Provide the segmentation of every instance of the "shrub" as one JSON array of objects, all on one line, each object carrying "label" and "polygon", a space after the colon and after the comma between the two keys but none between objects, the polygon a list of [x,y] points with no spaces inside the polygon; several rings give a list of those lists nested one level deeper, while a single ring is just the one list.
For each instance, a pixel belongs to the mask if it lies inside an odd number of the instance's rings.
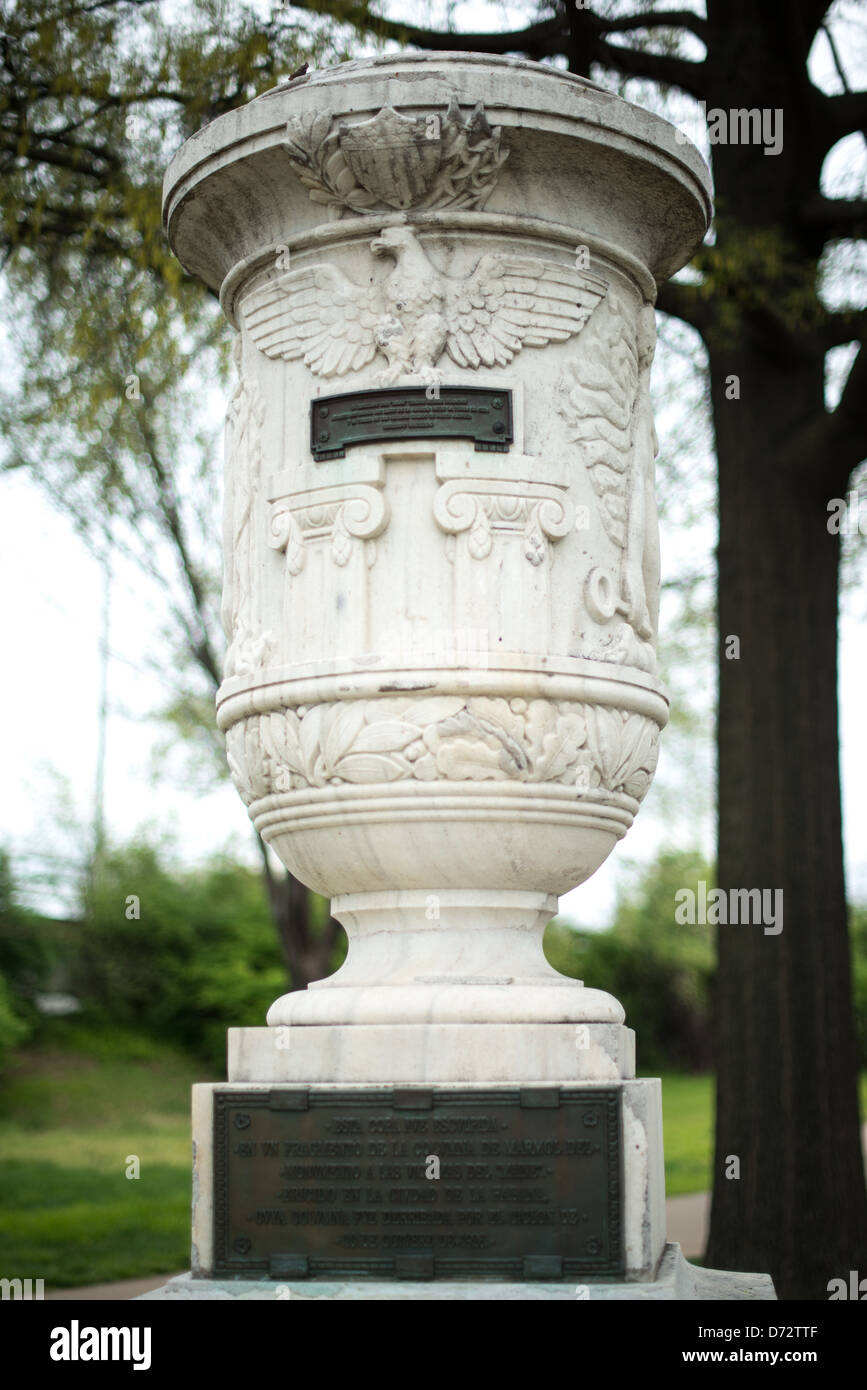
[{"label": "shrub", "polygon": [[263,1024],[268,1005],[289,986],[259,875],[220,856],[199,870],[172,870],[154,845],[135,844],[104,855],[87,891],[85,916],[74,968],[74,991],[88,1004],[114,1023],[139,1029],[187,1048],[222,1069],[227,1026]]},{"label": "shrub", "polygon": [[691,852],[665,852],[651,865],[635,887],[620,896],[615,925],[606,931],[586,931],[555,919],[548,929],[545,945],[549,960],[562,972],[584,980],[586,985],[612,993],[624,1006],[627,1025],[635,1030],[639,1064],[643,1072],[653,1069],[707,1070],[712,1062],[711,995],[714,955],[713,928],[680,926],[674,920],[675,892],[682,887],[694,887],[699,878],[711,883],[714,873],[698,854]]}]

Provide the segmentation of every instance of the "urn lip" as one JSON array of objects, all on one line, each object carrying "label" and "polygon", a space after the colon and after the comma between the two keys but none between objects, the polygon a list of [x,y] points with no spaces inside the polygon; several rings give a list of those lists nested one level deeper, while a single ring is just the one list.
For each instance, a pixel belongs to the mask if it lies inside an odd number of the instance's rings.
[{"label": "urn lip", "polygon": [[254,99],[259,102],[291,87],[295,89],[302,85],[333,81],[343,82],[352,70],[370,69],[383,66],[392,74],[403,68],[424,65],[430,66],[445,61],[452,63],[459,61],[469,66],[499,66],[536,72],[541,69],[583,87],[590,88],[616,100],[623,100],[608,89],[583,76],[528,59],[515,56],[479,53],[458,49],[433,52],[408,52],[397,54],[375,55],[348,60],[330,67],[313,70],[298,78],[286,77]]},{"label": "urn lip", "polygon": [[[491,126],[501,128],[504,145],[518,152],[534,140],[560,141],[566,179],[576,183],[574,198],[576,228],[594,234],[593,219],[607,221],[607,208],[620,201],[614,223],[653,224],[642,259],[659,283],[688,261],[705,234],[712,211],[710,172],[698,149],[669,122],[580,76],[532,60],[458,52],[412,53],[356,59],[284,82],[206,125],[183,144],[168,164],[163,185],[163,225],[170,244],[185,267],[216,291],[237,263],[266,243],[329,223],[327,209],[308,202],[307,192],[291,169],[285,146],[287,120],[297,116],[312,118],[323,115],[355,123],[368,120],[387,107],[410,113],[444,109],[454,100],[466,113],[480,103]],[[580,189],[585,165],[598,208],[588,220]],[[488,205],[489,213],[499,206],[495,192]],[[626,242],[638,234],[632,224]],[[553,215],[559,223],[573,218]]]}]

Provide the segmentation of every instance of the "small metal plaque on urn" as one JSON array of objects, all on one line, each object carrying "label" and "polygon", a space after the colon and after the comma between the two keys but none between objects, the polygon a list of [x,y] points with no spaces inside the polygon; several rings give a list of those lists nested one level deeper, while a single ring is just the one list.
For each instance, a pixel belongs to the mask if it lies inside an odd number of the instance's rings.
[{"label": "small metal plaque on urn", "polygon": [[476,451],[507,452],[513,440],[512,402],[510,390],[435,385],[428,387],[408,387],[368,390],[314,398],[311,403],[311,449],[317,461],[344,456],[346,447],[355,444],[395,439],[472,438]]}]

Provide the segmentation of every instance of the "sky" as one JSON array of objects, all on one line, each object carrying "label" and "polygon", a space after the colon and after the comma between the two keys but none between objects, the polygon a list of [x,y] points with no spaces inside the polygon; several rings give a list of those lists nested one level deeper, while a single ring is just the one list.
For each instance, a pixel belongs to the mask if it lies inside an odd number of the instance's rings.
[{"label": "sky", "polygon": [[[100,643],[105,595],[104,569],[31,477],[18,474],[0,476],[0,586],[5,634],[0,713],[5,734],[0,805],[0,843],[11,851],[18,876],[34,880],[48,869],[57,869],[67,891],[27,885],[25,901],[60,914],[72,908],[75,867],[92,835],[101,683]],[[159,674],[161,597],[130,559],[115,554],[111,589],[105,776],[105,817],[110,839],[120,842],[140,833],[170,837],[183,861],[194,862],[223,849],[255,864],[257,856],[245,809],[228,781],[212,791],[189,790],[174,759],[160,754],[168,734],[154,714],[166,700],[170,682]],[[713,641],[689,676],[691,691],[675,684],[674,695],[688,697],[705,721],[685,764],[683,743],[663,735],[660,768],[632,831],[595,876],[561,903],[564,911],[588,926],[605,926],[612,918],[619,886],[663,845],[697,846],[712,854],[712,712],[714,685]],[[867,901],[867,807],[863,793],[867,771],[867,720],[864,716],[867,663],[867,593],[862,582],[843,594],[840,634],[841,759],[847,875],[850,897]],[[676,507],[663,523],[663,567],[670,574],[698,555],[708,566],[715,539],[714,519],[679,519]],[[839,156],[836,185],[852,195],[864,187],[863,149],[854,153],[851,145]],[[663,451],[681,430],[685,408],[675,382],[659,412]],[[712,464],[705,444],[694,458],[696,486],[712,493]],[[668,382],[676,366],[663,350],[653,389]],[[461,22],[485,28],[479,6],[461,7]],[[667,621],[674,622],[674,608],[663,605],[659,648],[665,652]],[[0,368],[8,367],[9,339],[0,335]],[[828,73],[828,58],[817,53],[815,71]],[[840,385],[832,369],[829,391],[832,397]],[[220,502],[214,498],[215,527],[219,524]],[[848,363],[839,358],[838,379]]]}]

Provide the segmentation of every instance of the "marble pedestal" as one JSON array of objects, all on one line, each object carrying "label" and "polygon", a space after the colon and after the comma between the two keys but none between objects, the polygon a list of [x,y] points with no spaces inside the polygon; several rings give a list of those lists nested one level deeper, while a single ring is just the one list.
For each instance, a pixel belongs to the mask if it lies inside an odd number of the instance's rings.
[{"label": "marble pedestal", "polygon": [[[604,1300],[771,1299],[775,1296],[769,1276],[702,1270],[687,1264],[678,1246],[666,1242],[660,1081],[632,1077],[633,1037],[630,1029],[609,1025],[454,1025],[331,1029],[311,1027],[229,1030],[229,1083],[196,1085],[193,1094],[194,1169],[192,1271],[146,1297],[163,1299],[440,1300],[600,1299]],[[533,1092],[579,1087],[583,1093],[617,1093],[622,1120],[622,1178],[620,1212],[624,1270],[622,1279],[545,1278],[546,1264],[539,1264],[540,1275],[517,1280],[431,1280],[409,1276],[361,1280],[284,1277],[230,1278],[215,1272],[214,1186],[214,1097],[293,1095],[321,1092],[380,1093],[401,1084],[401,1096],[432,1091]],[[394,1275],[402,1269],[396,1257]]]},{"label": "marble pedestal", "polygon": [[[265,1027],[231,1031],[227,1084],[195,1088],[194,1271],[163,1296],[232,1296],[215,1274],[214,1193],[231,1160],[224,1119],[232,1095],[275,1095],[287,1110],[342,1089],[360,1098],[397,1089],[473,1108],[475,1090],[524,1109],[586,1106],[619,1140],[616,1180],[609,1148],[561,1151],[596,1162],[591,1208],[620,1278],[611,1297],[699,1297],[697,1276],[665,1240],[660,1082],[635,1079],[633,1039],[616,998],[556,974],[542,954],[542,935],[560,897],[591,876],[629,829],[652,779],[669,707],[655,666],[660,574],[650,387],[657,287],[688,262],[710,222],[710,173],[669,124],[579,77],[524,60],[449,54],[388,54],[289,80],[197,132],[172,159],[163,190],[165,233],[181,264],[217,293],[236,336],[238,382],[227,417],[223,612],[228,648],[217,708],[233,779],[257,830],[297,880],[329,899],[350,940],[338,975],[274,1001]],[[555,1241],[530,1236],[520,1291],[480,1296],[519,1297],[561,1259]],[[246,1223],[274,1213],[238,1199],[235,1274],[243,1268]],[[310,1297],[408,1297],[394,1261],[394,1282],[379,1291],[305,1292]],[[584,1203],[565,1171],[556,1222]],[[602,1268],[588,1225],[586,1253],[568,1256],[581,1269]],[[478,1286],[469,1260],[457,1298]],[[251,1297],[276,1296],[275,1276]],[[729,1297],[755,1296],[735,1279]]]},{"label": "marble pedestal", "polygon": [[[628,1080],[617,1084],[581,1083],[580,1092],[608,1097],[614,1089],[622,1119],[623,1169],[615,1217],[620,1226],[625,1280],[654,1280],[665,1246],[665,1219],[660,1090],[659,1080]],[[193,1277],[212,1278],[215,1272],[214,1194],[218,1171],[213,1148],[215,1097],[285,1096],[302,1094],[306,1107],[308,1091],[338,1091],[355,1095],[392,1093],[398,1088],[327,1083],[314,1087],[275,1087],[260,1082],[240,1081],[223,1085],[201,1085],[194,1087],[193,1124],[195,1142],[193,1220]],[[524,1087],[514,1084],[499,1087],[486,1083],[457,1083],[399,1088],[401,1100],[411,1104],[413,1090],[423,1096],[447,1097],[449,1090],[465,1093],[477,1089],[489,1109],[491,1096],[498,1093],[519,1105],[528,1092],[536,1103],[542,1091],[557,1096],[560,1087]],[[426,1137],[423,1144],[405,1146],[416,1153],[409,1161],[420,1175],[424,1167],[424,1152],[441,1146],[436,1141]],[[524,1262],[523,1276],[530,1280],[552,1272],[550,1261],[538,1265],[532,1254]],[[482,1142],[462,1140],[463,1157],[484,1163],[485,1146]],[[387,1261],[389,1274],[401,1277],[400,1252]],[[371,1164],[373,1151],[392,1146],[368,1142],[364,1161]],[[424,1247],[422,1258],[436,1258],[439,1249],[433,1241]],[[381,1240],[383,1222],[392,1212],[373,1211]],[[404,1159],[393,1171],[402,1180],[411,1170]],[[438,1191],[436,1209],[447,1220],[455,1214],[442,1208]],[[333,1185],[338,1206],[340,1201],[339,1183]],[[534,1249],[532,1238],[527,1239],[527,1251]],[[459,1236],[465,1228],[455,1227],[453,1233]],[[383,1184],[384,1195],[390,1184]]]},{"label": "marble pedestal", "polygon": [[285,1300],[302,1301],[547,1301],[665,1301],[774,1301],[773,1283],[768,1275],[708,1270],[689,1264],[677,1243],[666,1244],[655,1278],[643,1283],[603,1283],[576,1286],[572,1284],[541,1282],[534,1283],[426,1282],[416,1283],[338,1282],[289,1282],[233,1281],[198,1278],[189,1273],[174,1278],[159,1289],[141,1296],[142,1300],[177,1301],[208,1300],[251,1301]]}]

